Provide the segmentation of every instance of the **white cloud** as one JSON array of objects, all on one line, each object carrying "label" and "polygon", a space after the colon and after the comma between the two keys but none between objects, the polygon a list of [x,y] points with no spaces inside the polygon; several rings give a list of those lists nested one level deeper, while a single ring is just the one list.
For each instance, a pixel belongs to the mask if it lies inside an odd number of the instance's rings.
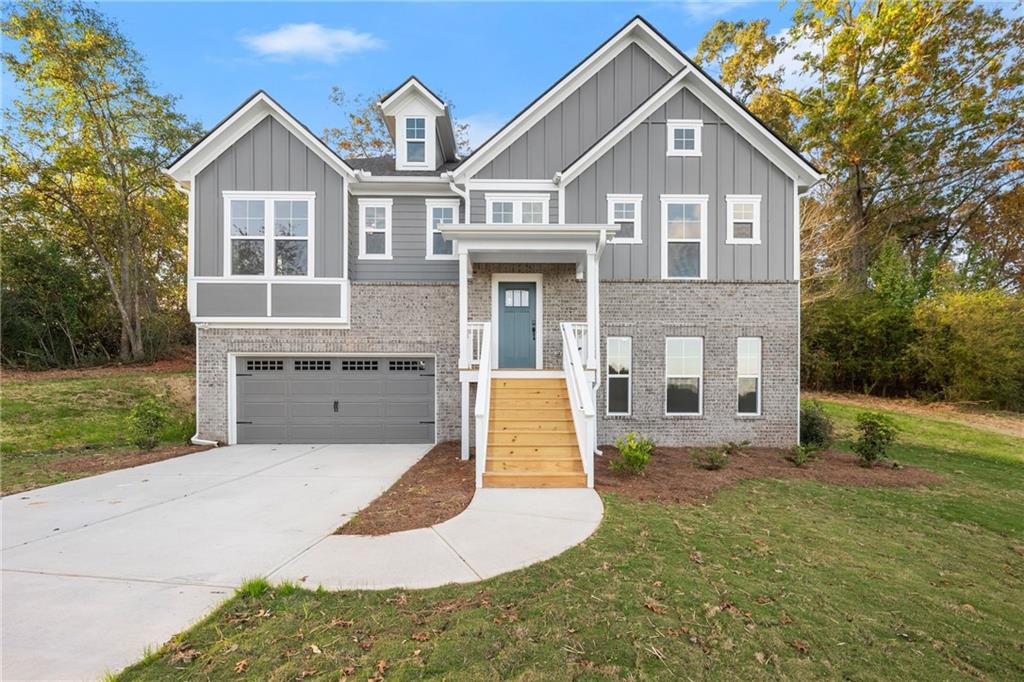
[{"label": "white cloud", "polygon": [[668,4],[680,8],[693,19],[700,21],[706,21],[717,18],[748,5],[754,4],[760,0],[682,0],[682,2]]},{"label": "white cloud", "polygon": [[[815,85],[814,74],[803,72],[803,62],[798,60],[798,56],[804,53],[822,54],[822,47],[806,37],[801,36],[780,53],[773,62],[774,66],[783,68],[783,86],[787,88],[797,90]],[[791,39],[787,30],[776,34],[775,38]]]},{"label": "white cloud", "polygon": [[331,63],[335,62],[338,57],[371,49],[382,47],[383,42],[371,34],[357,32],[342,28],[329,28],[317,23],[303,23],[301,24],[286,24],[266,33],[242,36],[241,41],[260,56],[282,59],[302,58]]},{"label": "white cloud", "polygon": [[476,149],[498,130],[508,122],[508,117],[502,115],[490,113],[480,113],[462,117],[456,117],[458,123],[463,123],[468,124],[469,128],[468,132],[469,142],[472,149]]}]

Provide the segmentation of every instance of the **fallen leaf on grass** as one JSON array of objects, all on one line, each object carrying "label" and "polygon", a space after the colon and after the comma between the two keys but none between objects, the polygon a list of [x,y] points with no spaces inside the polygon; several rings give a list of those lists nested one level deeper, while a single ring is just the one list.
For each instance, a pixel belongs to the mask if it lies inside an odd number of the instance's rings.
[{"label": "fallen leaf on grass", "polygon": [[756,603],[760,605],[765,605],[770,603],[774,600],[769,596],[765,595],[761,595],[756,598]]},{"label": "fallen leaf on grass", "polygon": [[664,605],[661,604],[652,598],[647,598],[644,603],[644,607],[653,612],[660,615],[666,614],[667,610]]},{"label": "fallen leaf on grass", "polygon": [[701,552],[697,551],[691,552],[690,559],[694,564],[702,565],[704,562],[704,560]]},{"label": "fallen leaf on grass", "polygon": [[322,650],[315,644],[310,644],[309,647],[310,651],[315,655],[319,655],[322,654]]},{"label": "fallen leaf on grass", "polygon": [[171,664],[183,663],[187,664],[190,663],[201,655],[201,652],[190,645],[186,643],[182,643],[175,648],[171,657]]},{"label": "fallen leaf on grass", "polygon": [[244,672],[248,668],[249,664],[248,659],[241,659],[236,663],[234,667],[234,671],[236,674],[240,674]]},{"label": "fallen leaf on grass", "polygon": [[422,632],[420,633],[415,633],[410,637],[415,641],[420,642],[424,642],[430,640],[430,634],[426,632]]},{"label": "fallen leaf on grass", "polygon": [[790,646],[797,650],[800,654],[808,654],[810,650],[809,644],[799,639],[795,639],[789,642]]},{"label": "fallen leaf on grass", "polygon": [[792,624],[794,621],[786,614],[782,614],[779,619],[779,625],[785,625]]},{"label": "fallen leaf on grass", "polygon": [[376,667],[375,674],[368,679],[372,682],[379,682],[384,680],[384,674],[388,666],[387,661],[383,660],[378,660]]}]

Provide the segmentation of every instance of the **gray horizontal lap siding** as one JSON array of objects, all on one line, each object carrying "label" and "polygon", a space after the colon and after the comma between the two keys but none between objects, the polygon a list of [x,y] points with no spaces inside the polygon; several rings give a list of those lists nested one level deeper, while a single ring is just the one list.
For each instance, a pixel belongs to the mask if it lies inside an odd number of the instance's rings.
[{"label": "gray horizontal lap siding", "polygon": [[570,95],[474,176],[478,179],[550,179],[602,137],[631,111],[669,79],[670,75],[639,46],[633,43]]},{"label": "gray horizontal lap siding", "polygon": [[[793,191],[792,180],[709,109],[691,91],[684,89],[606,153],[565,188],[565,217],[567,223],[607,223],[607,193],[642,194],[642,245],[608,245],[601,260],[602,280],[656,280],[661,278],[661,194],[708,194],[708,279],[723,281],[791,281],[794,277]],[[726,245],[726,198],[729,194],[761,194],[761,245]],[[702,119],[701,157],[667,157],[666,119]]]},{"label": "gray horizontal lap siding", "polygon": [[559,223],[559,197],[557,192],[525,191],[510,192],[473,190],[470,194],[471,207],[470,218],[470,223],[487,223],[489,219],[487,213],[486,194],[497,195],[504,194],[520,195],[524,194],[535,195],[541,195],[548,194],[549,200],[548,223],[553,224]]},{"label": "gray horizontal lap siding", "polygon": [[[349,277],[354,281],[456,281],[458,277],[458,262],[454,260],[426,259],[426,206],[427,196],[397,196],[392,198],[392,259],[359,259],[359,231],[360,227],[359,196],[349,198],[349,241],[350,264]],[[453,196],[440,196],[436,199],[452,200]],[[462,220],[463,210],[460,206],[458,221]]]}]

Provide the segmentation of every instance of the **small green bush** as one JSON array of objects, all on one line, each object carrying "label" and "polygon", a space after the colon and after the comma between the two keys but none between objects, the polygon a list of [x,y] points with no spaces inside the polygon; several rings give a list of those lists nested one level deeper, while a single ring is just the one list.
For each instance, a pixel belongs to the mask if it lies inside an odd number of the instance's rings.
[{"label": "small green bush", "polygon": [[614,443],[619,452],[619,456],[609,460],[609,465],[612,470],[636,474],[642,473],[649,462],[655,445],[651,439],[639,435],[635,432],[631,432],[617,439]]},{"label": "small green bush", "polygon": [[831,419],[825,412],[823,406],[817,401],[810,401],[800,407],[800,445],[818,448],[828,448],[834,440],[834,425]]},{"label": "small green bush", "polygon": [[817,457],[817,448],[808,445],[798,444],[792,447],[784,456],[786,460],[798,467],[802,467]]},{"label": "small green bush", "polygon": [[692,456],[695,465],[706,470],[718,470],[724,468],[728,462],[729,456],[723,447],[709,447],[707,448],[698,448],[693,451]]},{"label": "small green bush", "polygon": [[746,448],[750,446],[750,442],[745,440],[740,442],[734,442],[730,441],[725,443],[722,447],[722,449],[726,455],[731,456],[738,455]]},{"label": "small green bush", "polygon": [[132,443],[141,448],[147,450],[153,449],[159,441],[160,433],[167,423],[167,414],[163,405],[156,398],[150,397],[142,400],[133,406],[128,417],[128,429]]},{"label": "small green bush", "polygon": [[862,466],[871,467],[877,462],[885,458],[889,448],[894,443],[899,430],[889,417],[875,412],[862,412],[857,415],[855,428],[859,435],[851,447],[860,458]]}]

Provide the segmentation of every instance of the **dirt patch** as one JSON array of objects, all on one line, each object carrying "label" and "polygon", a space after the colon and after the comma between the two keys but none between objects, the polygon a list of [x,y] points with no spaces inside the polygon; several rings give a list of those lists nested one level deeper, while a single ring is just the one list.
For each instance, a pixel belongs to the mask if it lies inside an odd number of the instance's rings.
[{"label": "dirt patch", "polygon": [[431,526],[456,516],[467,507],[475,491],[475,472],[473,460],[461,461],[459,442],[447,442],[436,445],[389,489],[338,530],[335,534],[364,535],[379,535]]},{"label": "dirt patch", "polygon": [[31,370],[4,368],[2,373],[5,380],[37,380],[71,378],[94,378],[106,376],[133,374],[142,374],[192,371],[195,367],[194,348],[182,348],[169,357],[150,363],[126,364],[117,363],[103,366],[69,369]]},{"label": "dirt patch", "polygon": [[643,476],[634,476],[611,471],[607,462],[618,454],[614,447],[602,446],[603,456],[595,458],[595,487],[598,491],[619,493],[637,500],[690,504],[701,503],[713,497],[720,490],[748,479],[804,479],[839,485],[861,486],[916,487],[944,482],[943,478],[931,472],[913,467],[898,469],[877,467],[869,469],[859,466],[856,457],[850,454],[831,451],[825,452],[817,459],[799,468],[784,459],[784,451],[776,449],[752,448],[732,457],[724,469],[713,471],[704,470],[693,464],[690,448],[657,448]]}]

